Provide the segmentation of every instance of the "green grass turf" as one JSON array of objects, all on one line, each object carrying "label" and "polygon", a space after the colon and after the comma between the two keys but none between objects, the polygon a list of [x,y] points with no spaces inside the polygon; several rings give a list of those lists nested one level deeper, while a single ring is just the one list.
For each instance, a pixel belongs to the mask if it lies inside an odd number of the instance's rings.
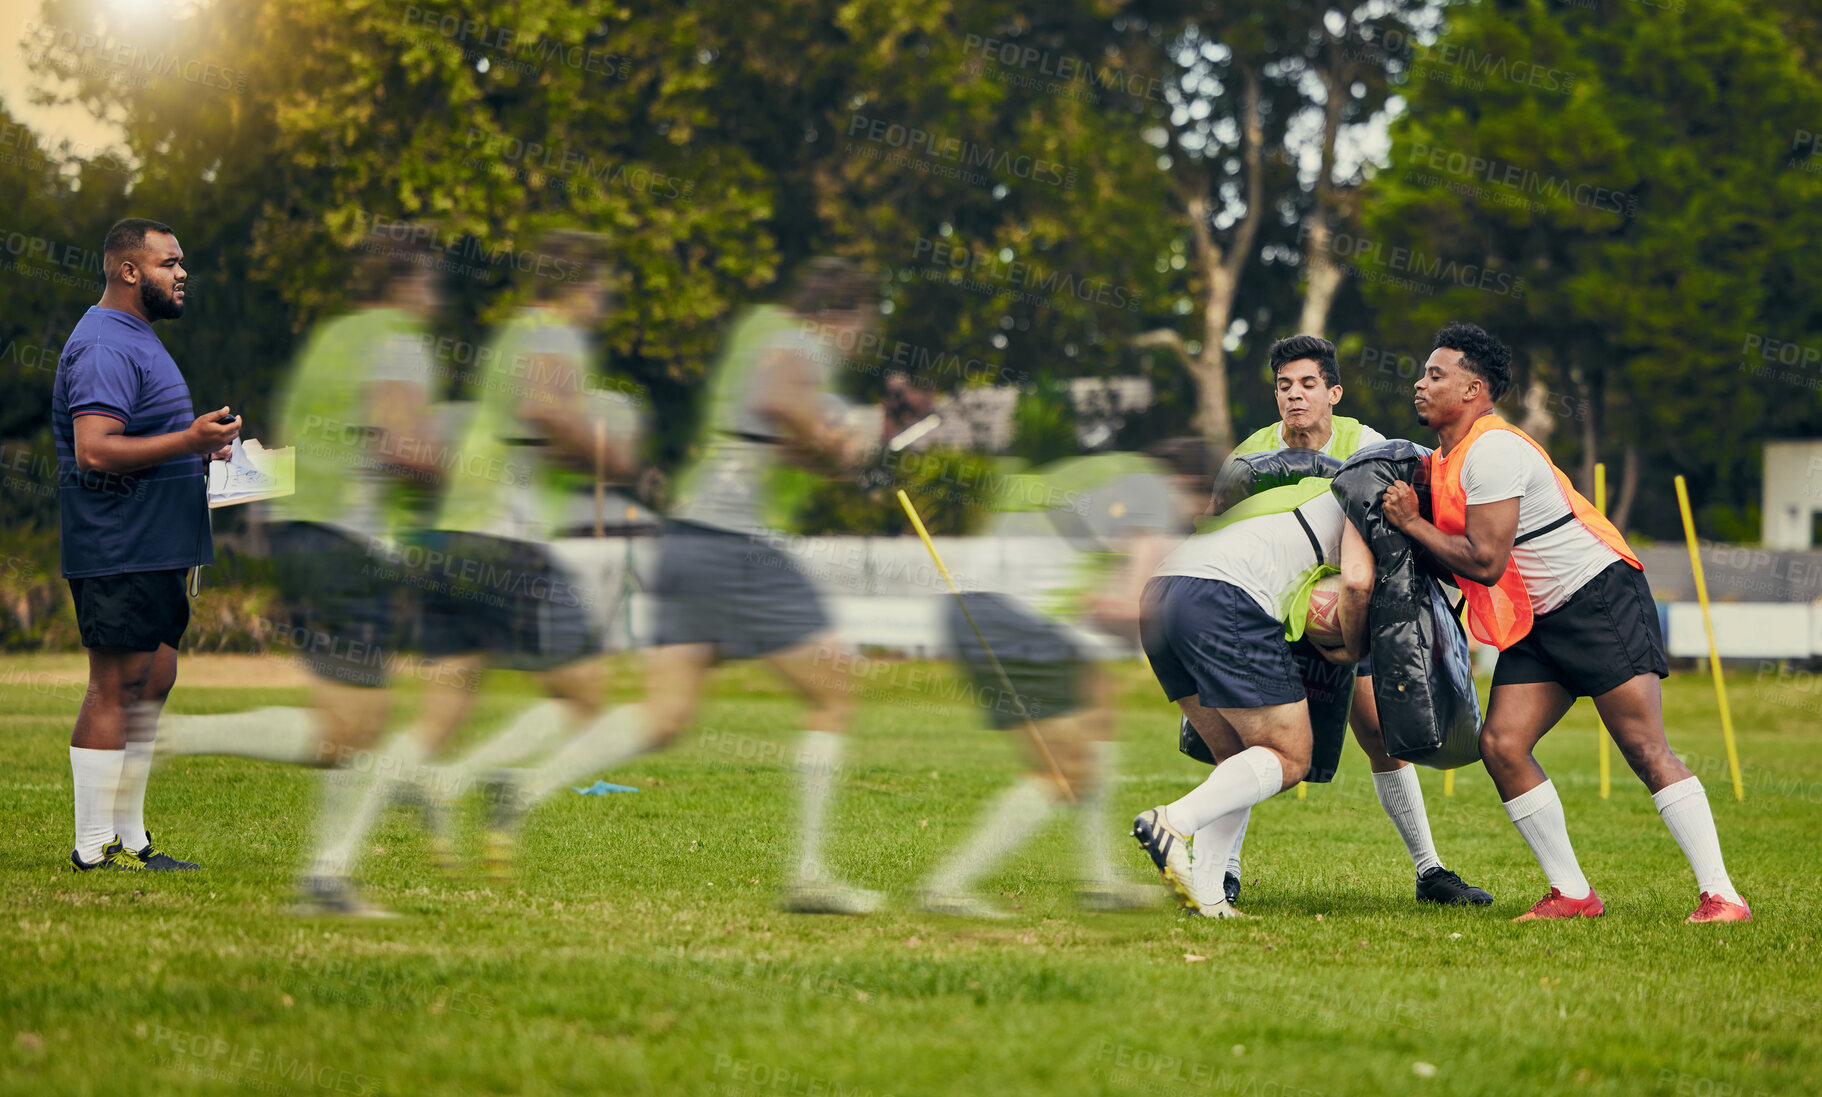
[{"label": "green grass turf", "polygon": [[[1585,701],[1543,745],[1585,868],[1609,906],[1595,923],[1511,925],[1546,886],[1479,767],[1462,772],[1451,800],[1438,772],[1422,774],[1438,845],[1448,864],[1497,895],[1492,910],[1424,910],[1412,901],[1412,870],[1351,744],[1340,782],[1258,808],[1249,837],[1243,922],[1188,921],[1173,912],[1085,915],[1072,904],[1075,827],[1059,820],[991,881],[1017,918],[990,925],[908,913],[903,900],[1017,769],[1015,747],[895,668],[871,685],[833,817],[830,857],[853,881],[892,892],[895,906],[866,920],[784,915],[773,904],[792,843],[793,777],[782,761],[800,706],[758,668],[720,671],[692,740],[608,776],[643,789],[636,795],[561,798],[532,817],[518,883],[444,879],[430,864],[415,815],[395,807],[375,833],[365,867],[371,897],[408,916],[383,924],[302,920],[287,913],[315,802],[316,772],[232,759],[176,759],[154,773],[148,817],[163,844],[208,866],[196,876],[127,877],[69,873],[70,785],[65,745],[78,689],[44,686],[32,658],[8,658],[0,683],[7,765],[0,783],[0,1090],[9,1093],[515,1093],[1260,1095],[1632,1093],[1684,1097],[1814,1094],[1822,1087],[1817,868],[1822,792],[1816,681],[1736,676],[1732,695],[1749,788],[1744,804],[1731,798],[1708,677],[1683,673],[1666,684],[1671,737],[1708,784],[1734,879],[1756,907],[1752,926],[1684,926],[1696,892],[1683,859],[1618,756],[1612,800],[1599,800],[1592,709]],[[1181,794],[1206,771],[1175,754],[1175,717],[1140,667],[1120,667],[1124,774],[1104,821],[1133,880],[1151,878],[1124,829],[1133,813]],[[172,711],[217,711],[301,701],[301,690],[180,686]],[[479,736],[524,698],[490,695],[467,732]]]}]

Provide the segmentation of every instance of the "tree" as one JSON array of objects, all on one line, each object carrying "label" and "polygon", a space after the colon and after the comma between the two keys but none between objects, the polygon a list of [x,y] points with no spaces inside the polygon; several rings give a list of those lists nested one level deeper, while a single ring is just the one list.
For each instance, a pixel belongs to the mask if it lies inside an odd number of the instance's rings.
[{"label": "tree", "polygon": [[[1822,176],[1789,167],[1793,135],[1819,114],[1818,81],[1764,9],[1740,0],[1692,0],[1680,16],[1611,8],[1567,11],[1531,0],[1461,5],[1405,89],[1410,109],[1393,126],[1391,164],[1374,178],[1366,206],[1374,263],[1399,255],[1397,274],[1408,286],[1381,279],[1366,288],[1387,342],[1458,317],[1477,321],[1515,344],[1520,376],[1512,415],[1540,398],[1555,417],[1573,419],[1576,435],[1566,447],[1584,492],[1591,491],[1593,464],[1617,452],[1622,466],[1614,513],[1622,523],[1642,508],[1646,529],[1660,537],[1677,534],[1670,473],[1686,473],[1698,498],[1741,523],[1754,504],[1759,468],[1754,437],[1810,422],[1822,406],[1815,387],[1755,384],[1742,354],[1756,336],[1820,346],[1813,263],[1799,271],[1801,242],[1815,240]],[[1461,95],[1463,72],[1478,72],[1485,88]]]}]

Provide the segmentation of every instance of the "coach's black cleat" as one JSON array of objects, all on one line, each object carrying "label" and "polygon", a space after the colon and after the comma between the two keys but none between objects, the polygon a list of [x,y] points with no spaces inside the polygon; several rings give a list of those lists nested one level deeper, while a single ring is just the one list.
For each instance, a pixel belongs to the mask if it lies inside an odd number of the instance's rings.
[{"label": "coach's black cleat", "polygon": [[104,849],[104,857],[117,853],[123,853],[138,860],[144,869],[152,871],[183,871],[200,870],[200,864],[177,859],[155,848],[147,831],[147,845],[143,849],[136,851],[125,850],[122,841],[118,838]]},{"label": "coach's black cleat", "polygon": [[69,858],[75,870],[81,872],[97,870],[120,871],[143,871],[146,867],[130,854],[126,853],[117,841],[104,848],[100,858],[94,864],[82,861],[77,851],[73,850]]},{"label": "coach's black cleat", "polygon": [[1231,904],[1238,900],[1241,889],[1241,880],[1237,874],[1229,872],[1224,875],[1223,888],[1226,900]]},{"label": "coach's black cleat", "polygon": [[1420,901],[1437,903],[1443,905],[1469,905],[1484,906],[1492,904],[1493,898],[1486,890],[1466,884],[1454,871],[1438,866],[1429,870],[1416,879],[1416,898]]}]

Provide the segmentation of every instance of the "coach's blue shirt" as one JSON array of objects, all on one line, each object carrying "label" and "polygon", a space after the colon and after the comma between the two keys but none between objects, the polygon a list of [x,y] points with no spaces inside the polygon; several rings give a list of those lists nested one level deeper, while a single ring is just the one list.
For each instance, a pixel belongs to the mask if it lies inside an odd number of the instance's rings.
[{"label": "coach's blue shirt", "polygon": [[80,472],[75,459],[74,418],[91,414],[107,416],[125,424],[125,435],[150,436],[187,430],[196,419],[187,382],[147,322],[127,312],[92,305],[66,340],[56,371],[52,399],[53,432],[58,459],[62,574],[74,578],[186,568],[214,561],[206,499],[205,458],[191,454],[131,474]]}]

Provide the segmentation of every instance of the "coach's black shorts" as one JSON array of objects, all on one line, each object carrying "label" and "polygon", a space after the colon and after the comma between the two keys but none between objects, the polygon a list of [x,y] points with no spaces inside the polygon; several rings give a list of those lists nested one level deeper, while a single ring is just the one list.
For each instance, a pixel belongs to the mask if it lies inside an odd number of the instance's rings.
[{"label": "coach's black shorts", "polygon": [[775,542],[737,532],[676,521],[667,524],[659,544],[660,558],[656,578],[657,614],[655,642],[659,646],[706,643],[716,645],[719,657],[731,659],[759,657],[791,649],[827,631],[831,624],[820,591]]},{"label": "coach's black shorts", "polygon": [[1033,720],[1058,717],[1087,705],[1089,669],[1083,654],[1061,626],[1038,615],[1007,596],[989,592],[971,592],[963,595],[969,614],[1002,667],[1017,699],[1007,695],[1007,690],[955,599],[948,599],[947,622],[950,643],[969,672],[976,701],[987,711],[993,727],[1004,729],[1021,725],[1020,701]]},{"label": "coach's black shorts", "polygon": [[1620,559],[1580,587],[1563,606],[1535,618],[1530,633],[1499,654],[1491,686],[1555,681],[1575,696],[1599,696],[1647,671],[1661,678],[1668,677],[1668,664],[1655,606],[1643,572]]},{"label": "coach's black shorts", "polygon": [[1297,702],[1306,698],[1300,672],[1284,633],[1284,624],[1271,616],[1247,593],[1227,582],[1186,576],[1159,576],[1149,580],[1142,597],[1140,622],[1141,642],[1156,677],[1171,702],[1193,695],[1207,708],[1254,708]]},{"label": "coach's black shorts", "polygon": [[422,650],[430,657],[485,653],[493,666],[530,671],[550,670],[598,652],[602,647],[590,616],[593,596],[539,543],[466,532],[431,532],[401,554],[422,594]]},{"label": "coach's black shorts", "polygon": [[387,685],[389,666],[397,663],[408,637],[416,603],[395,561],[389,561],[356,536],[332,526],[311,522],[280,522],[271,528],[269,537],[275,573],[285,616],[273,638],[276,649],[295,653],[318,677],[346,685],[376,688]]},{"label": "coach's black shorts", "polygon": [[116,648],[145,652],[155,651],[162,645],[177,647],[189,621],[190,611],[186,588],[188,568],[68,579],[83,648]]}]

